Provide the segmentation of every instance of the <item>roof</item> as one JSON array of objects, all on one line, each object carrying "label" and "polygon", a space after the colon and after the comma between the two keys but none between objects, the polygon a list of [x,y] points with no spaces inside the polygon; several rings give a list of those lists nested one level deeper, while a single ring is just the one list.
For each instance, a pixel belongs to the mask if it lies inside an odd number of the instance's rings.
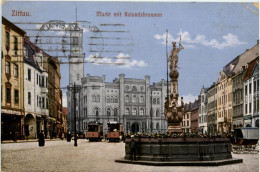
[{"label": "roof", "polygon": [[230,62],[225,66],[223,68],[223,72],[224,72],[226,76],[230,76],[235,68],[236,65],[238,64],[240,56],[238,56]]},{"label": "roof", "polygon": [[259,56],[252,61],[248,63],[248,67],[244,77],[243,80],[244,81],[250,78],[251,75],[253,71],[255,66],[259,61]]},{"label": "roof", "polygon": [[11,29],[15,31],[23,36],[25,36],[26,32],[17,26],[13,23],[8,20],[4,17],[2,15],[2,24],[6,25],[7,26]]}]

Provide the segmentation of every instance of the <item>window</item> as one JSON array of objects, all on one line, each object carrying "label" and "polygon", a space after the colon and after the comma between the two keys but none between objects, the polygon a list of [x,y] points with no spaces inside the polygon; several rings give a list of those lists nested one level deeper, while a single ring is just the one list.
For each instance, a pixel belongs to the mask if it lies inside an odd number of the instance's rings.
[{"label": "window", "polygon": [[111,103],[114,103],[114,99],[112,95],[111,98]]},{"label": "window", "polygon": [[156,104],[156,98],[153,98],[153,104]]},{"label": "window", "polygon": [[144,109],[142,107],[140,110],[140,115],[143,116],[144,114]]},{"label": "window", "polygon": [[99,102],[100,102],[100,95],[97,95],[97,97],[96,101]]},{"label": "window", "polygon": [[250,82],[249,87],[249,94],[251,94],[251,86],[252,84]]},{"label": "window", "polygon": [[77,80],[79,80],[79,74],[77,74]]},{"label": "window", "polygon": [[28,104],[31,104],[31,92],[28,92]]},{"label": "window", "polygon": [[17,90],[15,90],[15,99],[14,97],[15,104],[18,104],[19,102],[19,91]]},{"label": "window", "polygon": [[135,109],[134,107],[132,115],[136,115],[137,113],[136,107]]},{"label": "window", "polygon": [[159,123],[157,121],[156,127],[157,131],[160,127],[159,126]]},{"label": "window", "polygon": [[117,116],[118,115],[118,111],[116,107],[114,110],[114,116]]},{"label": "window", "polygon": [[10,36],[9,32],[6,31],[6,46],[10,47]]},{"label": "window", "polygon": [[15,55],[17,55],[18,47],[18,38],[16,37],[14,37],[14,47]]},{"label": "window", "polygon": [[46,89],[48,86],[48,77],[46,77]]},{"label": "window", "polygon": [[45,97],[42,97],[42,108],[45,108]]},{"label": "window", "polygon": [[247,96],[247,84],[245,87],[245,96]]},{"label": "window", "polygon": [[142,95],[140,98],[140,103],[144,103],[144,97]]},{"label": "window", "polygon": [[142,85],[140,88],[141,93],[142,92],[144,91],[144,87]]},{"label": "window", "polygon": [[14,64],[14,77],[18,78],[18,65]]},{"label": "window", "polygon": [[115,97],[115,103],[118,103],[118,99],[119,98]]},{"label": "window", "polygon": [[251,103],[249,103],[249,113],[251,113],[252,108],[251,107]]},{"label": "window", "polygon": [[94,95],[92,95],[92,102],[96,102],[96,96]]},{"label": "window", "polygon": [[44,82],[45,80],[43,75],[42,78],[41,83],[42,81],[41,86],[44,87]]},{"label": "window", "polygon": [[129,102],[129,95],[126,95],[126,97],[125,102]]},{"label": "window", "polygon": [[258,91],[256,89],[256,79],[254,82],[254,92]]},{"label": "window", "polygon": [[189,126],[189,119],[187,122],[187,126]]},{"label": "window", "polygon": [[157,104],[160,104],[160,100],[161,99],[157,98]]},{"label": "window", "polygon": [[6,74],[10,74],[10,61],[6,61]]},{"label": "window", "polygon": [[135,86],[133,86],[132,91],[137,91],[137,87]]},{"label": "window", "polygon": [[107,116],[110,116],[111,114],[111,109],[109,107],[107,110]]},{"label": "window", "polygon": [[110,103],[110,98],[111,97],[107,96],[106,101],[108,103]]},{"label": "window", "polygon": [[6,89],[6,103],[11,103],[11,89],[12,88],[8,87]]},{"label": "window", "polygon": [[129,89],[129,86],[127,84],[126,86],[126,91],[130,90]]},{"label": "window", "polygon": [[95,108],[95,115],[98,116],[99,114],[98,108]]},{"label": "window", "polygon": [[72,40],[72,45],[78,45],[78,37],[73,37]]},{"label": "window", "polygon": [[27,59],[28,57],[28,50],[25,46],[24,48],[24,55]]},{"label": "window", "polygon": [[160,116],[160,112],[158,108],[156,111],[156,117],[159,117]]},{"label": "window", "polygon": [[28,80],[31,81],[31,69],[28,69]]},{"label": "window", "polygon": [[131,101],[135,103],[136,101],[136,95],[133,95],[133,100]]},{"label": "window", "polygon": [[247,104],[245,104],[245,114],[247,114]]},{"label": "window", "polygon": [[126,108],[125,113],[125,115],[129,115],[130,113],[130,112],[129,108]]},{"label": "window", "polygon": [[39,96],[37,94],[37,108],[39,105]]}]

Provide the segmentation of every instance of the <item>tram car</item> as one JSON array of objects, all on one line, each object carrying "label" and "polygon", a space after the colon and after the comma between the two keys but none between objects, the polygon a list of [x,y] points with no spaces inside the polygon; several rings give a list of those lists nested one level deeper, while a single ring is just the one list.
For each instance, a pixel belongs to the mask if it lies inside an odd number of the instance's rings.
[{"label": "tram car", "polygon": [[88,122],[87,125],[86,139],[88,139],[90,141],[102,141],[103,137],[103,124],[98,122]]},{"label": "tram car", "polygon": [[107,125],[108,125],[107,140],[110,142],[119,142],[122,137],[123,129],[123,125],[121,123],[117,122],[108,122]]},{"label": "tram car", "polygon": [[256,150],[259,138],[259,128],[249,128],[244,128],[233,129],[235,130],[232,132],[231,140],[232,146],[232,152],[235,153],[256,153],[259,151],[257,150]]}]

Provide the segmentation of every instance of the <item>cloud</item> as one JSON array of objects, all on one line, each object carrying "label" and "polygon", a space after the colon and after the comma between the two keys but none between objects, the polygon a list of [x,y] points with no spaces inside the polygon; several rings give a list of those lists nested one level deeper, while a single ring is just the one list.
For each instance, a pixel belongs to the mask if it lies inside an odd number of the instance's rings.
[{"label": "cloud", "polygon": [[[168,37],[168,42],[174,42],[172,41],[179,42],[180,36],[178,35],[181,35],[181,42],[185,44],[183,44],[184,48],[196,48],[196,45],[199,45],[206,46],[219,49],[223,49],[227,47],[236,47],[245,44],[247,44],[247,42],[240,41],[237,36],[232,34],[233,33],[228,33],[227,35],[223,35],[222,37],[224,41],[220,43],[218,40],[214,39],[208,40],[206,36],[205,35],[197,34],[192,40],[192,37],[189,32],[185,31],[184,32],[180,30],[175,39],[169,32]],[[154,38],[158,40],[162,40],[161,44],[162,43],[164,46],[166,43],[166,33],[165,33],[161,35],[157,34],[154,35]]]},{"label": "cloud", "polygon": [[184,103],[189,103],[190,102],[192,103],[196,100],[194,99],[198,99],[198,96],[195,96],[191,94],[186,95],[182,96],[183,98]]},{"label": "cloud", "polygon": [[86,59],[85,57],[85,61],[98,65],[104,64],[108,64],[116,66],[119,66],[119,68],[126,68],[139,67],[143,67],[147,66],[147,63],[143,60],[133,60],[127,59],[131,56],[129,54],[119,53],[116,57],[116,59],[111,58],[107,57],[99,57],[98,54],[94,55],[89,55]]}]

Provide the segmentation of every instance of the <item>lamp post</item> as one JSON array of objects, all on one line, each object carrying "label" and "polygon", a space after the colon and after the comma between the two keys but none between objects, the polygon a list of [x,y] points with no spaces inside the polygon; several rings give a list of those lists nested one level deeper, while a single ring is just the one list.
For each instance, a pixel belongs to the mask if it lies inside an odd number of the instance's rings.
[{"label": "lamp post", "polygon": [[76,95],[75,97],[76,91],[76,86],[74,82],[73,100],[74,102],[74,145],[76,148],[77,144],[77,139],[76,124]]}]

